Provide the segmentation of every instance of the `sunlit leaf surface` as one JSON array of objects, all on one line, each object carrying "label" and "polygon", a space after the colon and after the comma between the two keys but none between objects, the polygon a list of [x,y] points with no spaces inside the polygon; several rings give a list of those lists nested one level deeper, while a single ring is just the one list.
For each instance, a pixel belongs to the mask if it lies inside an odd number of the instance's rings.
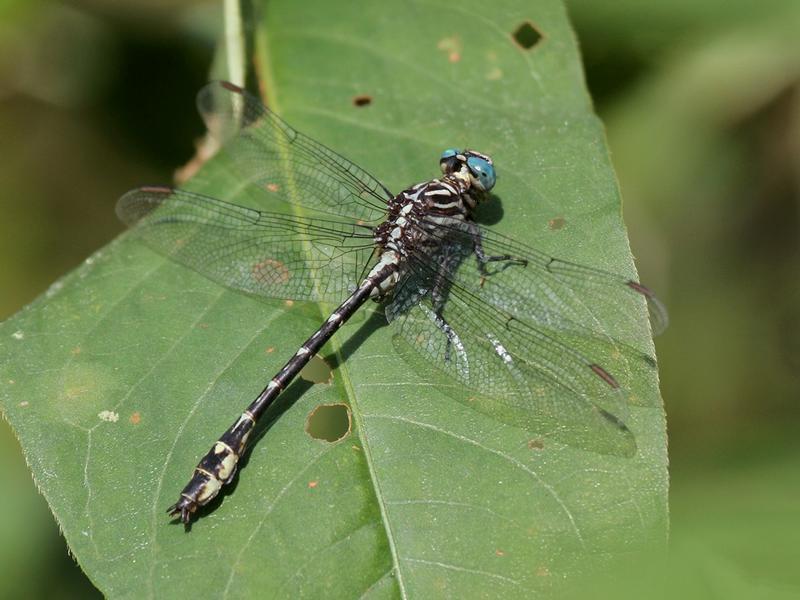
[{"label": "sunlit leaf surface", "polygon": [[[564,578],[594,568],[607,556],[635,550],[648,541],[664,539],[666,527],[666,436],[655,376],[617,374],[631,395],[627,422],[636,437],[637,453],[631,458],[598,454],[503,424],[454,400],[438,381],[398,357],[390,330],[375,313],[345,326],[324,354],[334,369],[331,383],[296,382],[280,404],[285,411],[255,446],[236,485],[186,533],[164,515],[202,453],[324,317],[331,306],[258,300],[231,292],[121,236],[0,328],[0,401],[19,437],[34,475],[80,564],[102,591],[111,596],[428,597],[522,597],[560,585]],[[601,129],[584,88],[577,49],[562,5],[557,2],[455,3],[296,3],[270,2],[256,22],[255,66],[269,105],[298,128],[338,150],[382,179],[393,190],[434,176],[442,148],[470,146],[491,154],[498,166],[501,208],[486,216],[494,228],[557,256],[630,275],[634,272],[620,215],[620,201]],[[319,405],[345,402],[350,408],[350,433],[335,444],[311,437],[306,430],[308,415]],[[611,333],[633,346],[652,353],[643,305],[636,319],[621,319],[611,298],[596,309]],[[211,160],[189,184],[193,190],[235,199],[237,181],[220,161]],[[526,50],[530,36],[517,42],[512,35],[526,21],[541,37]]]}]

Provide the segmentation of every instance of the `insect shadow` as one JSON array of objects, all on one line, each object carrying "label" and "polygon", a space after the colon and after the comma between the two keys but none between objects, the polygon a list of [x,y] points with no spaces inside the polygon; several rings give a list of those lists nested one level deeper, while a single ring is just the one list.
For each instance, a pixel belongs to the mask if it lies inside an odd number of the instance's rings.
[{"label": "insect shadow", "polygon": [[488,197],[476,207],[473,213],[474,220],[482,225],[491,226],[501,221],[504,213],[501,197],[492,193],[487,193]]},{"label": "insect shadow", "polygon": [[[239,482],[240,473],[246,468],[253,450],[263,437],[288,409],[292,407],[315,383],[306,380],[298,377],[278,398],[268,411],[263,420],[254,430],[253,439],[238,464],[238,469],[233,481],[222,489],[216,498],[198,509],[197,515],[202,516],[212,513],[217,509],[227,496],[235,492]],[[349,335],[341,346],[339,353],[327,355],[325,361],[333,370],[347,361],[350,356],[354,353],[369,336],[379,329],[388,325],[386,318],[382,310],[372,310],[371,315],[362,323],[356,331]],[[185,532],[191,531],[192,522],[184,525]],[[180,524],[180,519],[174,519],[173,524]]]}]

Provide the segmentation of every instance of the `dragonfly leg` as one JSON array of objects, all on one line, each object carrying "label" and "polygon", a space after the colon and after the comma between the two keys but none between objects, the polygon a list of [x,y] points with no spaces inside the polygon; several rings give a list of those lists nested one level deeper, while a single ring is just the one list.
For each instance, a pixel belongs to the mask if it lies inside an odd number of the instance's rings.
[{"label": "dragonfly leg", "polygon": [[[502,271],[510,265],[518,265],[526,268],[528,263],[527,259],[519,258],[509,254],[497,255],[487,255],[484,250],[481,238],[480,229],[476,226],[470,229],[470,234],[473,238],[474,250],[478,265],[478,269],[481,275],[481,280],[480,284],[482,288],[486,278]],[[495,262],[500,263],[504,263],[494,270],[490,270],[487,265]]]},{"label": "dragonfly leg", "polygon": [[435,323],[440,330],[445,334],[447,340],[444,355],[445,361],[450,362],[451,356],[451,351],[454,344],[458,347],[461,342],[457,335],[442,314],[447,299],[448,291],[448,276],[453,264],[458,258],[451,256],[444,258],[436,273],[430,294],[435,316]]},{"label": "dragonfly leg", "polygon": [[435,325],[446,335],[446,343],[444,355],[444,360],[449,363],[452,357],[452,348],[455,347],[463,352],[463,345],[457,334],[443,316],[439,312],[435,312]]}]

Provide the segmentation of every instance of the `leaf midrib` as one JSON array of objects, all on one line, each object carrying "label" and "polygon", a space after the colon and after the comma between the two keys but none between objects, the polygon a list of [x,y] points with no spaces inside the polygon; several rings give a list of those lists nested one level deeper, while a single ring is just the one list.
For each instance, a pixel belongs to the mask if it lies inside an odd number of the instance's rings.
[{"label": "leaf midrib", "polygon": [[[387,539],[397,583],[402,599],[408,598],[402,575],[396,541],[391,525],[384,497],[378,478],[370,445],[365,426],[352,382],[343,356],[340,342],[335,337],[330,341],[337,359],[337,370],[341,379],[341,386],[347,398],[356,425],[355,429],[361,442],[372,487],[381,515],[381,519]],[[278,114],[282,114],[277,92],[278,87],[275,80],[267,36],[264,28],[259,27],[256,34],[255,51],[259,57],[256,68],[266,88],[271,91],[269,99],[271,109]],[[319,309],[320,323],[333,309],[327,303],[314,302]],[[291,203],[292,209],[297,216],[305,216],[299,203]],[[310,249],[308,243],[304,241],[309,257]]]}]

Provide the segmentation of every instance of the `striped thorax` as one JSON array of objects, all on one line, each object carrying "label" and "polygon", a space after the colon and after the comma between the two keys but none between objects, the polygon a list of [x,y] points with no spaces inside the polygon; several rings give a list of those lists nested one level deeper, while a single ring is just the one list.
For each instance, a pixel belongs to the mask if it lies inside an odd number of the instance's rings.
[{"label": "striped thorax", "polygon": [[[444,227],[456,227],[469,219],[471,212],[493,186],[496,178],[491,158],[487,155],[470,150],[462,151],[451,149],[443,152],[440,164],[444,177],[418,184],[401,192],[389,202],[387,220],[375,229],[375,245],[382,250],[379,261],[369,275],[368,279],[390,264],[398,266],[414,250],[421,248],[430,248],[440,243],[441,236],[436,235],[437,229]],[[372,294],[373,299],[381,299],[390,294],[399,279],[396,271],[376,284]]]}]

